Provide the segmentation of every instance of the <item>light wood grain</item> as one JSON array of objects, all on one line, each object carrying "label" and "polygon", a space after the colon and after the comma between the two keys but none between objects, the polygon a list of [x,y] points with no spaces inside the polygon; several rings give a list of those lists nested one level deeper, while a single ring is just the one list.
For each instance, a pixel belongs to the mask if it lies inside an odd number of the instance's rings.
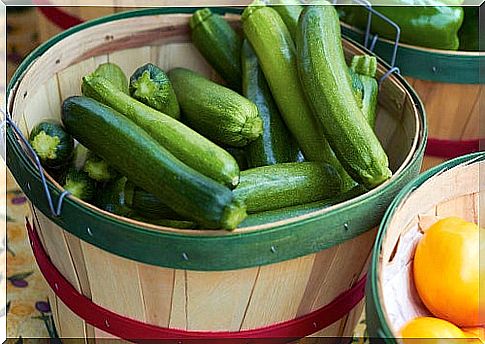
[{"label": "light wood grain", "polygon": [[171,314],[170,312],[169,327],[174,328],[186,330],[187,328],[187,306],[186,283],[186,272],[182,270],[176,270],[175,272],[174,285],[172,295]]},{"label": "light wood grain", "polygon": [[60,322],[58,330],[59,330],[61,338],[76,338],[78,339],[87,337],[85,331],[85,324],[84,320],[79,317],[75,314],[60,300],[58,300],[57,305],[57,312],[59,319],[62,319],[62,322]]},{"label": "light wood grain", "polygon": [[[84,256],[88,278],[89,278],[92,300],[99,305],[122,315],[141,321],[145,321],[145,316],[142,293],[138,276],[138,270],[135,262],[115,256],[99,249],[85,242],[80,242]],[[95,228],[93,230],[95,236]]]}]

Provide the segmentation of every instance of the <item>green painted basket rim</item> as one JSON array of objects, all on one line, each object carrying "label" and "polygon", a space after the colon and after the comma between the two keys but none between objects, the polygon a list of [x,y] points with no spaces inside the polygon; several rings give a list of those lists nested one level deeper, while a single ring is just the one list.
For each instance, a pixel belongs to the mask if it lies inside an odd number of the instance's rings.
[{"label": "green painted basket rim", "polygon": [[[50,215],[43,191],[40,185],[40,175],[30,160],[23,152],[10,127],[7,131],[7,163],[29,199],[35,200],[34,205],[51,220],[61,227],[82,240],[116,255],[147,264],[171,268],[204,271],[232,270],[270,264],[288,260],[314,253],[351,239],[378,225],[384,212],[384,208],[402,187],[419,173],[427,137],[427,130],[424,107],[414,91],[401,76],[396,76],[399,82],[410,94],[419,114],[420,128],[418,143],[410,161],[394,179],[376,189],[356,198],[332,207],[332,211],[316,215],[310,215],[289,224],[275,225],[271,229],[222,235],[218,236],[182,234],[150,230],[103,214],[67,197],[63,204],[63,216],[55,218]],[[115,20],[147,15],[190,13],[199,8],[194,7],[145,9],[118,13],[86,22],[56,35],[33,51],[22,63],[9,84],[7,90],[7,97],[33,61],[60,40],[74,33],[89,27]],[[240,13],[240,9],[232,8],[211,8],[218,13]],[[55,201],[61,193],[49,180],[48,185]],[[62,217],[80,220],[67,223]],[[389,68],[383,60],[378,61]]]},{"label": "green painted basket rim", "polygon": [[[484,52],[440,50],[400,43],[397,54],[396,66],[400,68],[402,75],[412,77],[418,79],[446,83],[469,84],[483,84],[485,81],[482,76],[485,75],[485,56]],[[382,38],[378,38],[375,47],[374,52],[389,63],[394,45],[393,41]],[[363,45],[364,35],[362,31],[344,23],[342,26],[342,32]]]},{"label": "green painted basket rim", "polygon": [[392,219],[402,202],[406,200],[411,193],[432,177],[457,166],[462,164],[479,162],[480,161],[485,161],[485,151],[481,151],[456,158],[445,162],[423,173],[417,178],[409,183],[402,189],[389,206],[382,220],[373,250],[370,266],[369,275],[369,280],[366,292],[368,302],[373,302],[373,310],[378,314],[366,314],[367,317],[373,319],[376,315],[380,328],[370,328],[370,335],[375,337],[384,338],[393,338],[393,335],[386,321],[384,311],[379,299],[378,290],[377,272],[379,265],[380,252],[387,229]]}]

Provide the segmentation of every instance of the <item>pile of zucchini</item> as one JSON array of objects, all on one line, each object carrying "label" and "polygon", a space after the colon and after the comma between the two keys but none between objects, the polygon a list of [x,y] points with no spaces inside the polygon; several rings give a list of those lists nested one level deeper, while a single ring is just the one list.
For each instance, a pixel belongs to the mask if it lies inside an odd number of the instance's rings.
[{"label": "pile of zucchini", "polygon": [[82,79],[82,95],[64,99],[61,111],[62,123],[40,122],[30,133],[30,142],[46,169],[73,195],[112,213],[150,223],[178,228],[233,229],[311,212],[356,196],[386,181],[391,175],[386,154],[374,132],[377,100],[376,59],[370,56],[355,56],[349,68],[344,59],[338,17],[334,7],[324,2],[307,6],[289,5],[280,0],[277,7],[256,2],[246,8],[241,17],[243,33],[238,33],[220,16],[206,9],[196,11],[190,21],[193,43],[226,83],[218,84],[191,70],[178,67],[167,72],[149,63],[138,68],[128,79],[120,67],[112,63],[103,64]]}]

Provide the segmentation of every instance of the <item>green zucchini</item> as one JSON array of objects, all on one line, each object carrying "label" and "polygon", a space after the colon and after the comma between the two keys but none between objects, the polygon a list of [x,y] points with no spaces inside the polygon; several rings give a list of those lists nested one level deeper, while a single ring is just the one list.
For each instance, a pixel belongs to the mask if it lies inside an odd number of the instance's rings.
[{"label": "green zucchini", "polygon": [[196,11],[190,19],[189,24],[191,31],[192,42],[210,64],[226,82],[228,87],[237,92],[241,89],[241,70],[240,55],[242,40],[239,34],[237,34],[227,21],[223,19],[220,15],[212,13],[210,9],[206,8]]},{"label": "green zucchini", "polygon": [[177,158],[189,166],[220,183],[232,188],[238,184],[239,176],[239,168],[236,161],[229,153],[177,120],[146,105],[117,90],[108,80],[94,76],[85,76],[82,85],[83,94],[95,99],[121,113],[147,132],[160,144]]},{"label": "green zucchini", "polygon": [[128,179],[123,176],[114,179],[105,184],[105,186],[98,191],[95,197],[94,201],[94,205],[101,209],[120,216],[130,217],[134,214],[134,210],[127,205],[126,200],[129,197],[125,189]]},{"label": "green zucchini", "polygon": [[89,177],[98,182],[106,182],[113,179],[117,176],[117,172],[103,159],[98,156],[92,152],[89,153],[83,167],[83,171],[87,173]]},{"label": "green zucchini", "polygon": [[294,39],[299,17],[303,9],[303,7],[298,0],[272,0],[269,2],[278,13],[284,22],[288,29],[292,38]]},{"label": "green zucchini", "polygon": [[273,210],[250,214],[238,227],[241,228],[258,225],[280,221],[289,219],[309,214],[349,200],[358,196],[368,191],[362,186],[358,185],[352,189],[340,195],[319,201]]},{"label": "green zucchini", "polygon": [[253,102],[257,107],[263,122],[263,132],[261,136],[249,144],[246,149],[249,167],[256,167],[280,163],[297,161],[297,157],[299,149],[291,134],[286,127],[281,117],[275,104],[263,73],[259,65],[258,60],[248,41],[246,39],[243,43],[242,51],[243,95]]},{"label": "green zucchini", "polygon": [[351,80],[343,53],[338,15],[334,7],[323,1],[326,5],[313,5],[307,6],[302,13],[297,31],[296,41],[301,82],[314,109],[315,114],[322,125],[329,143],[342,164],[353,179],[369,188],[373,188],[390,178],[392,174],[389,168],[388,158],[373,130],[365,118],[354,97],[351,85]]},{"label": "green zucchini", "polygon": [[63,186],[65,190],[70,192],[70,194],[76,197],[85,201],[89,201],[95,196],[96,192],[96,185],[95,181],[88,176],[84,171],[78,171],[71,167],[67,172]]},{"label": "green zucchini", "polygon": [[293,135],[302,151],[306,161],[320,161],[328,163],[336,168],[342,178],[344,185],[344,189],[349,189],[356,184],[346,172],[336,157],[325,137],[322,126],[317,120],[307,102],[305,94],[300,82],[297,67],[295,46],[288,30],[282,19],[274,9],[266,6],[261,1],[256,1],[244,10],[241,18],[244,32],[256,54],[269,86],[272,94],[287,127]]},{"label": "green zucchini", "polygon": [[147,63],[136,70],[130,78],[129,90],[132,97],[149,106],[159,111],[176,119],[180,119],[180,108],[174,91],[171,83],[165,72],[155,65]]},{"label": "green zucchini", "polygon": [[72,156],[74,148],[74,139],[57,123],[49,121],[45,121],[36,125],[32,130],[29,137],[29,142],[44,166],[48,168],[57,169],[68,164]]},{"label": "green zucchini", "polygon": [[168,73],[172,82],[185,119],[190,126],[203,135],[216,142],[237,147],[243,147],[260,136],[262,132],[262,122],[255,104],[237,93],[225,87],[215,83],[195,72],[182,68],[175,68]]},{"label": "green zucchini", "polygon": [[125,188],[125,193],[127,194],[126,201],[127,205],[134,210],[140,215],[146,218],[169,219],[179,220],[183,218],[175,212],[152,193],[151,193],[140,188],[128,181]]},{"label": "green zucchini", "polygon": [[103,63],[97,67],[93,74],[103,77],[110,81],[115,87],[126,94],[129,94],[128,80],[122,69],[117,65],[113,63]]},{"label": "green zucchini", "polygon": [[147,133],[126,117],[93,99],[85,97],[70,97],[62,103],[62,120],[67,130],[82,144],[103,158],[121,174],[125,176],[136,185],[151,192],[161,199],[166,200],[166,204],[179,214],[208,228],[234,229],[246,216],[245,206],[233,196],[231,190],[196,171],[183,163],[157,142]]},{"label": "green zucchini", "polygon": [[[375,127],[378,90],[378,84],[375,78],[377,70],[377,61],[374,56],[364,55],[357,55],[352,58],[351,67],[349,71],[352,79],[352,86],[354,93],[358,99],[358,104],[362,111],[366,120],[370,124],[371,128]],[[357,96],[357,88],[361,92]]]},{"label": "green zucchini", "polygon": [[240,183],[237,188],[233,191],[237,198],[245,203],[247,208],[248,213],[252,213],[276,209],[322,200],[330,197],[335,196],[341,192],[342,182],[336,170],[330,165],[319,162],[305,162],[301,163],[286,163],[249,169],[241,172],[241,178]]}]

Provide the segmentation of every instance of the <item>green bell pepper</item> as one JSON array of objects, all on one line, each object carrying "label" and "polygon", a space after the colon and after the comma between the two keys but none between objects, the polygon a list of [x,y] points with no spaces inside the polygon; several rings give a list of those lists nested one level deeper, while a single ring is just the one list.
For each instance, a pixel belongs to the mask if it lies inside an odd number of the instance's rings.
[{"label": "green bell pepper", "polygon": [[[406,6],[374,6],[374,9],[382,14],[397,24],[401,30],[400,42],[428,48],[451,50],[457,50],[459,46],[458,32],[463,22],[464,13],[462,7],[442,6],[445,4],[459,4],[461,0],[449,0],[445,1],[427,0],[389,0],[389,4],[393,3]],[[340,7],[339,12],[343,21],[351,25],[361,29],[366,29],[368,11],[361,6],[346,6]],[[373,16],[371,28],[371,32],[385,38],[394,39],[396,32],[395,28],[377,16]]]}]

